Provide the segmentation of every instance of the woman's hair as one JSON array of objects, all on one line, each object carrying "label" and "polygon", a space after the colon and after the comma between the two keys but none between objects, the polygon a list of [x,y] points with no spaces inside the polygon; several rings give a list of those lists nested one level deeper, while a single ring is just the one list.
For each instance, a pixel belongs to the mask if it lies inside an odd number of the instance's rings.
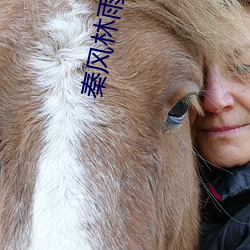
[{"label": "woman's hair", "polygon": [[250,6],[250,0],[238,0],[241,5],[246,6]]}]

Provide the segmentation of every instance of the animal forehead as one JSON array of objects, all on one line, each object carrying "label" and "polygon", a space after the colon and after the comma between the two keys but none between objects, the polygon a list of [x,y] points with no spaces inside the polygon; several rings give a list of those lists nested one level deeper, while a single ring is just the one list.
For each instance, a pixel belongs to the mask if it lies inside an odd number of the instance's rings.
[{"label": "animal forehead", "polygon": [[[114,61],[119,62],[119,70],[120,75],[128,75],[130,71],[132,75],[138,74],[134,79],[143,83],[143,79],[145,80],[145,84],[156,85],[158,89],[162,87],[162,94],[167,87],[167,94],[171,96],[174,92],[178,91],[184,87],[193,85],[194,88],[199,89],[202,84],[202,64],[201,55],[187,39],[186,40],[179,37],[175,32],[165,25],[152,17],[144,16],[140,14],[128,19],[124,18],[119,24],[121,32],[117,35],[116,52],[117,58],[113,57]],[[171,90],[169,89],[169,85],[171,85]]]},{"label": "animal forehead", "polygon": [[[172,29],[162,22],[151,16],[141,13],[136,13],[135,11],[134,15],[130,14],[129,16],[124,15],[120,23],[118,23],[118,28],[122,30],[122,32],[118,34],[117,40],[126,41],[127,43],[123,43],[122,46],[126,45],[130,47],[130,51],[137,57],[140,51],[141,53],[150,55],[147,59],[150,61],[156,57],[162,60],[170,58],[177,61],[184,60],[192,60],[201,63],[201,56],[195,48],[191,41],[182,37],[178,36],[178,31]],[[133,53],[136,49],[138,53]]]}]

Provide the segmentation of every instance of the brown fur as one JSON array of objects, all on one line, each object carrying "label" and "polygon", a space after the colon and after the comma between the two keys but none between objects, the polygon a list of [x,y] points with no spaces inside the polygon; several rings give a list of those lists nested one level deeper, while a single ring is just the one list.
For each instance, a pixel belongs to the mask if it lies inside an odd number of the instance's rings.
[{"label": "brown fur", "polygon": [[[119,31],[114,36],[116,43],[111,46],[115,52],[107,61],[109,72],[103,98],[99,98],[95,103],[97,109],[103,110],[104,115],[97,118],[98,122],[90,125],[86,122],[83,126],[90,126],[92,131],[82,145],[81,160],[84,165],[88,165],[87,174],[89,193],[95,199],[95,205],[102,216],[102,220],[97,218],[87,226],[93,240],[93,249],[98,249],[94,242],[99,242],[101,237],[105,239],[101,249],[147,249],[151,250],[172,249],[193,249],[197,248],[199,219],[198,210],[198,183],[192,151],[188,120],[179,128],[164,127],[164,121],[171,107],[184,97],[193,93],[197,95],[202,86],[203,58],[218,57],[218,61],[235,57],[235,47],[240,49],[238,42],[231,39],[231,26],[238,24],[236,19],[232,21],[230,14],[240,13],[237,3],[230,7],[221,7],[220,1],[191,0],[171,1],[164,0],[146,1],[126,1],[120,20],[115,23]],[[41,1],[24,1],[20,1],[0,1],[0,109],[1,160],[0,195],[0,249],[20,249],[20,242],[25,242],[22,249],[27,249],[30,240],[32,201],[37,172],[36,166],[40,151],[45,143],[41,135],[45,122],[39,117],[38,108],[41,104],[39,97],[44,90],[35,88],[32,83],[36,75],[29,75],[28,55],[37,50],[33,42],[42,38],[46,42],[46,34],[38,33],[38,28],[54,10]],[[70,8],[62,0],[57,8]],[[94,11],[91,18],[96,19]],[[79,82],[79,95],[81,87]]]}]

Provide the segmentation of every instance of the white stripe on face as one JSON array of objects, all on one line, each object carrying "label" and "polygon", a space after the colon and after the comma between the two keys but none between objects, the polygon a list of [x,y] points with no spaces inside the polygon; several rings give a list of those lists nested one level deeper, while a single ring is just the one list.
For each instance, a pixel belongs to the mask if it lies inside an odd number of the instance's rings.
[{"label": "white stripe on face", "polygon": [[55,13],[41,30],[44,35],[42,40],[37,42],[38,53],[32,56],[32,67],[37,77],[36,85],[43,91],[41,112],[41,116],[44,121],[43,139],[45,144],[38,163],[38,174],[34,196],[31,243],[30,249],[82,249],[86,250],[92,249],[88,240],[88,235],[85,223],[89,222],[91,217],[99,213],[90,204],[91,199],[86,190],[86,176],[80,160],[81,144],[84,140],[84,135],[87,129],[83,122],[94,119],[91,115],[89,110],[93,97],[87,98],[81,94],[81,88],[82,74],[77,73],[87,61],[90,44],[90,40],[92,25],[89,24],[90,9],[88,5],[73,4],[71,0],[72,11],[64,10],[60,13]]}]

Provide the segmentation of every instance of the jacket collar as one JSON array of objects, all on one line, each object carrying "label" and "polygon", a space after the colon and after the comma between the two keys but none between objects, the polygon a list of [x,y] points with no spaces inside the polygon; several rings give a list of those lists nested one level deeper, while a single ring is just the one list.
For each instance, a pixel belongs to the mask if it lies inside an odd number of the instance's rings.
[{"label": "jacket collar", "polygon": [[229,169],[225,170],[211,168],[207,171],[208,175],[213,175],[213,178],[209,180],[209,179],[204,178],[205,183],[207,187],[215,198],[219,201],[222,202],[226,200],[227,198],[235,196],[250,190],[250,162],[248,162],[248,163],[242,166]]}]

